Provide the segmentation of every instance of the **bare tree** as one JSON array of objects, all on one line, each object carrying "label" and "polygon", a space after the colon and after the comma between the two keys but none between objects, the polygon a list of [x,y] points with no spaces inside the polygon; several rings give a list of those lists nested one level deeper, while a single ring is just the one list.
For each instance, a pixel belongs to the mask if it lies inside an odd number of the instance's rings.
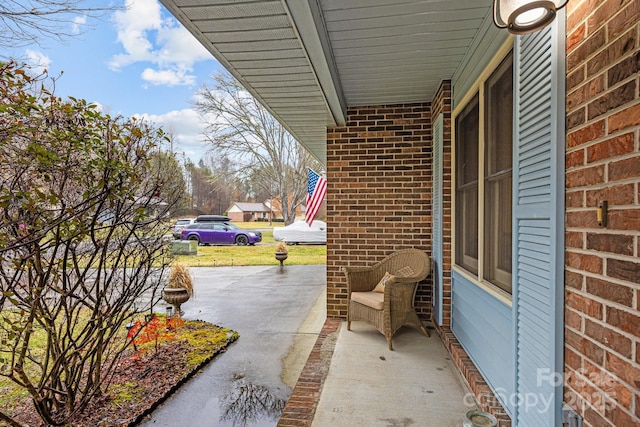
[{"label": "bare tree", "polygon": [[71,25],[89,18],[98,18],[118,8],[112,6],[96,7],[83,6],[86,0],[31,0],[25,1],[5,0],[0,3],[0,19],[2,30],[0,41],[0,46],[13,48],[40,42],[44,39],[54,38],[60,41],[77,34],[73,32]]},{"label": "bare tree", "polygon": [[199,214],[223,214],[224,209],[228,206],[222,207],[216,201],[216,190],[212,182],[213,180],[210,169],[204,166],[201,160],[198,166],[191,162],[187,164],[187,169],[190,183],[191,191],[192,208]]},{"label": "bare tree", "polygon": [[[158,299],[164,270],[168,262],[168,250],[161,221],[181,194],[166,182],[171,176],[163,172],[165,157],[152,155],[163,138],[162,132],[135,120],[126,120],[103,115],[83,100],[63,101],[47,91],[41,83],[11,63],[0,66],[0,189],[0,375],[30,395],[37,411],[46,425],[61,425],[103,391],[120,355],[128,345],[125,326],[136,314],[149,310]],[[0,408],[0,424],[20,425],[19,414],[9,413],[13,408]]]},{"label": "bare tree", "polygon": [[230,159],[225,153],[219,153],[214,150],[209,150],[199,162],[200,168],[208,171],[207,177],[208,183],[212,188],[212,195],[215,197],[216,203],[220,208],[220,213],[225,212],[231,205],[232,201],[248,200],[252,192],[250,183],[241,177],[237,177],[236,171],[237,167],[234,161]]},{"label": "bare tree", "polygon": [[[165,150],[159,149],[150,156],[153,173],[161,176],[161,180],[166,184],[160,191],[159,195],[161,199],[169,198],[178,195],[180,196],[176,204],[170,210],[169,215],[174,216],[180,212],[184,212],[189,206],[190,201],[188,196],[186,183],[180,163],[175,153]],[[168,136],[168,142],[171,143],[171,138]]]},{"label": "bare tree", "polygon": [[207,124],[204,136],[217,152],[224,153],[236,161],[239,166],[235,173],[260,186],[264,192],[280,200],[285,223],[290,224],[295,218],[295,208],[304,201],[306,195],[307,167],[320,169],[319,164],[267,110],[241,86],[239,82],[227,73],[219,73],[213,77],[213,85],[203,87],[199,90],[193,105],[202,115]]}]

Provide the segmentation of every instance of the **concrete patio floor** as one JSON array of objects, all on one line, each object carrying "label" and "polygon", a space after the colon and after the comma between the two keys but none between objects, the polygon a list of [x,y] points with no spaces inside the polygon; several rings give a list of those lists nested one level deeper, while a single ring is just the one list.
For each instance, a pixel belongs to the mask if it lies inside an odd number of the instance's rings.
[{"label": "concrete patio floor", "polygon": [[[450,358],[442,341],[434,329],[428,329],[431,335],[428,339],[418,330],[409,326],[401,328],[393,338],[394,351],[389,351],[384,336],[365,322],[352,322],[351,332],[346,329],[346,322],[336,319],[327,319],[313,349],[309,349],[309,356],[287,405],[278,423],[278,427],[297,426],[328,427],[375,426],[419,426],[458,427],[463,426],[466,412],[475,408],[473,398]],[[318,328],[319,313],[326,313],[326,301],[320,298],[314,306],[304,328],[306,333]],[[299,349],[299,353],[307,354],[307,350]]]},{"label": "concrete patio floor", "polygon": [[431,330],[431,337],[427,338],[418,331],[410,327],[404,327],[394,335],[394,351],[389,351],[384,336],[372,327],[362,322],[352,322],[351,332],[346,329],[346,322],[342,322],[339,328],[334,352],[312,423],[313,427],[368,426],[463,426],[466,412],[473,408],[465,403],[473,401],[457,373],[442,342],[435,331]]}]

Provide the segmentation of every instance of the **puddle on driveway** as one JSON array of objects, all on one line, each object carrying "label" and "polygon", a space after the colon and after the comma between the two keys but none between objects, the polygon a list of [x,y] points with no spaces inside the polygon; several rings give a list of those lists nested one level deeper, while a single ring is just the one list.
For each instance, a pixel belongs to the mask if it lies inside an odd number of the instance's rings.
[{"label": "puddle on driveway", "polygon": [[223,425],[237,427],[264,427],[276,425],[286,403],[286,399],[283,398],[274,393],[271,389],[263,385],[254,384],[248,381],[240,374],[236,374],[232,383],[230,391],[220,398],[220,404],[221,414],[219,422]]},{"label": "puddle on driveway", "polygon": [[220,404],[220,424],[214,424],[218,427],[272,427],[276,426],[281,414],[313,347],[326,318],[326,290],[323,290],[317,298],[311,310],[297,331],[287,354],[282,361],[282,369],[280,379],[285,387],[285,391],[280,387],[270,387],[253,383],[241,373],[234,373],[230,381],[230,391],[219,398]]}]

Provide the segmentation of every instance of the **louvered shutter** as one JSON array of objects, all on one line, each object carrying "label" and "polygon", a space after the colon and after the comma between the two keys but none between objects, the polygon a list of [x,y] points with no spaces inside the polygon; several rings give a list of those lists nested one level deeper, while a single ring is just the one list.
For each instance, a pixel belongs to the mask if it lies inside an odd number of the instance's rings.
[{"label": "louvered shutter", "polygon": [[513,276],[513,307],[515,335],[515,395],[520,400],[514,409],[514,425],[536,427],[561,425],[563,355],[563,332],[564,160],[565,34],[564,13],[559,13],[554,23],[545,29],[529,35],[516,37],[514,63],[515,67],[515,136],[513,182],[514,207]]},{"label": "louvered shutter", "polygon": [[442,325],[442,297],[443,275],[442,264],[443,244],[442,225],[443,221],[442,214],[443,159],[443,114],[439,114],[433,125],[433,163],[432,167],[433,179],[432,206],[432,261],[433,269],[432,273],[433,287],[433,319],[438,325]]}]

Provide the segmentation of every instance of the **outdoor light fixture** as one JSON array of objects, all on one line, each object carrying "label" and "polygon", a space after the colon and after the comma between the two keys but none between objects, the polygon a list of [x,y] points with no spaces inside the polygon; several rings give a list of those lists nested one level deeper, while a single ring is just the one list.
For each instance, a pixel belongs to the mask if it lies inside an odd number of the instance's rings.
[{"label": "outdoor light fixture", "polygon": [[494,12],[493,16],[495,25],[500,28],[507,28],[509,32],[520,35],[530,33],[538,30],[549,24],[554,20],[557,10],[562,9],[566,4],[568,0],[494,0]]}]

